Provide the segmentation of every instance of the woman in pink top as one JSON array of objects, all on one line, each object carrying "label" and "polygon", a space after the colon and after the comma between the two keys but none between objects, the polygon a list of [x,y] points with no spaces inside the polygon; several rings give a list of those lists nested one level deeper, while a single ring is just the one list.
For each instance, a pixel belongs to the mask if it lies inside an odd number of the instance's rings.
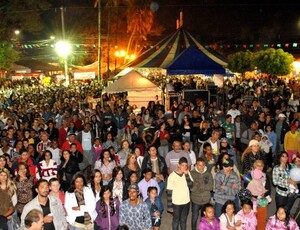
[{"label": "woman in pink top", "polygon": [[242,222],[241,227],[242,230],[256,230],[257,228],[257,219],[255,214],[253,210],[253,204],[251,200],[245,199],[247,200],[242,200],[242,206],[241,210],[237,213],[237,215],[241,221]]}]

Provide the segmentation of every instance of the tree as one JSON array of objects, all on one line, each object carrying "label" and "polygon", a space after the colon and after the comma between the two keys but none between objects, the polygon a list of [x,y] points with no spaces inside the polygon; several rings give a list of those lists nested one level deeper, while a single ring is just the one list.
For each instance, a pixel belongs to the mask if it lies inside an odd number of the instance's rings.
[{"label": "tree", "polygon": [[49,3],[45,0],[25,0],[27,1],[21,0],[10,0],[8,1],[0,1],[0,13],[1,17],[0,24],[0,41],[6,40],[10,40],[14,30],[18,29],[19,30],[25,31],[28,33],[36,33],[42,30],[42,25],[40,15],[49,7]]},{"label": "tree", "polygon": [[228,56],[228,68],[233,72],[237,72],[242,74],[243,75],[248,71],[253,71],[254,69],[254,57],[253,53],[248,50],[244,52],[243,51],[239,52],[236,53]]},{"label": "tree", "polygon": [[260,51],[255,54],[255,58],[254,61],[256,65],[257,68],[261,70],[262,73],[265,73],[270,75],[277,76],[286,75],[290,73],[292,69],[292,64],[294,60],[294,58],[291,54],[280,49],[268,48],[270,49],[262,50]]},{"label": "tree", "polygon": [[13,47],[7,42],[3,42],[0,46],[0,70],[9,70],[14,62],[18,60],[19,58],[19,53],[13,49]]}]

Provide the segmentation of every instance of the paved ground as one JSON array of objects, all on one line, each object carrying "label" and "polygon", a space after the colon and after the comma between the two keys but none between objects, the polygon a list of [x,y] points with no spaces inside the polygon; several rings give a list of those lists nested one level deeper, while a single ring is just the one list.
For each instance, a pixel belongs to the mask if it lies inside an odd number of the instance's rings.
[{"label": "paved ground", "polygon": [[[162,221],[161,229],[163,230],[167,230],[172,229],[172,216],[168,213],[165,211],[164,210]],[[275,189],[276,188],[272,187],[271,192],[272,201],[268,206],[268,210],[267,217],[269,217],[274,214],[276,210],[275,199]],[[298,198],[295,203],[291,211],[291,214],[295,214],[295,217],[297,213],[295,213],[298,206],[299,208],[300,206],[300,198]],[[191,208],[190,210],[187,223],[187,229],[190,230],[191,228]],[[166,211],[167,203],[167,199],[165,191],[163,197],[163,203]],[[271,179],[271,175],[270,173],[270,177]],[[239,163],[239,158],[238,161]],[[200,213],[199,216],[200,218]]]},{"label": "paved ground", "polygon": [[[162,221],[161,229],[163,230],[167,230],[172,229],[172,216],[165,211],[164,210]],[[272,188],[272,192],[271,196],[273,200],[269,205],[268,208],[268,217],[274,214],[276,209],[275,202],[275,190],[276,189]],[[191,208],[190,210],[187,223],[187,229],[190,230],[191,228]],[[167,198],[165,192],[163,196],[163,201],[165,209],[166,211],[167,204],[166,202]],[[299,200],[300,199],[298,199],[294,206],[298,206]]]}]

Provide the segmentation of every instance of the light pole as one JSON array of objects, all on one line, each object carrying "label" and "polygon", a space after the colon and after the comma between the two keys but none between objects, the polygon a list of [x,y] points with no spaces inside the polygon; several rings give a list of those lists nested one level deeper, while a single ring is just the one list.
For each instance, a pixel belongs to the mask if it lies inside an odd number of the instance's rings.
[{"label": "light pole", "polygon": [[119,50],[121,51],[116,51],[115,54],[115,71],[116,69],[117,63],[117,59],[120,58],[125,57],[126,53],[124,50]]},{"label": "light pole", "polygon": [[69,83],[68,65],[68,57],[71,52],[71,44],[66,41],[60,41],[56,43],[55,48],[58,55],[64,58],[64,62],[65,78],[66,82],[65,83],[66,86],[69,86],[70,81]]}]

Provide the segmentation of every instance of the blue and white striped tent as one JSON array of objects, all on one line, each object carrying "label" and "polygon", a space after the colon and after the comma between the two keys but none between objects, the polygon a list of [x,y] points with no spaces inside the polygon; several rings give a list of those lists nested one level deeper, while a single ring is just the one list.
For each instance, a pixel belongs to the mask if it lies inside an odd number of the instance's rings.
[{"label": "blue and white striped tent", "polygon": [[202,52],[209,59],[226,68],[227,64],[226,59],[219,54],[215,51],[213,49],[207,48],[202,45],[188,32],[182,28],[180,28],[170,35],[161,41],[144,52],[134,60],[126,64],[123,69],[130,67],[135,69],[146,68],[157,68],[166,69],[184,50],[191,46],[194,46],[198,48],[199,52]]}]

